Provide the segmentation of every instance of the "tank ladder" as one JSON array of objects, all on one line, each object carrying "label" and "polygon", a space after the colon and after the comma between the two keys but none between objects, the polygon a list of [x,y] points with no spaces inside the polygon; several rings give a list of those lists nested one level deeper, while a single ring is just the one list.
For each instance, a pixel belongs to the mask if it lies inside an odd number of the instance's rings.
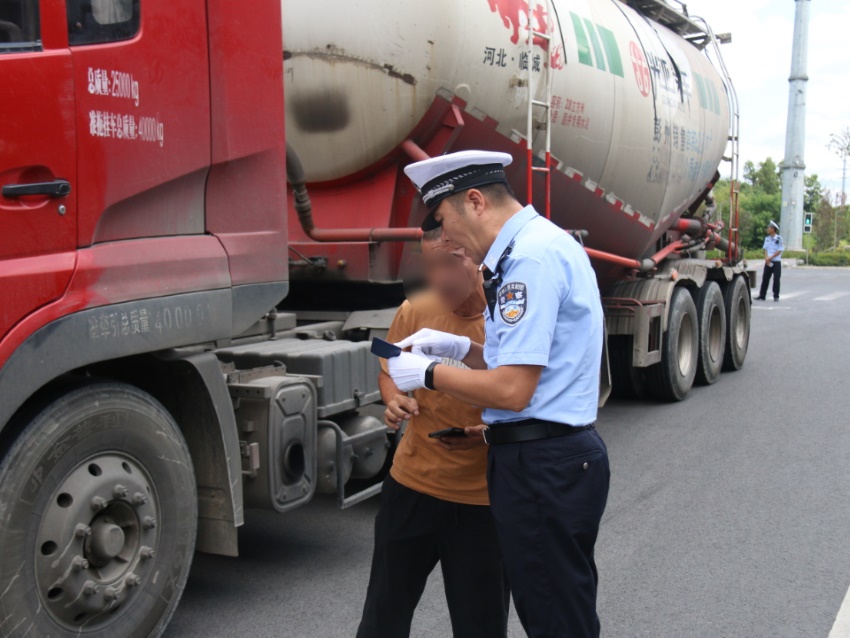
[{"label": "tank ladder", "polygon": [[743,251],[740,240],[739,221],[739,196],[740,192],[739,173],[740,167],[739,144],[739,128],[740,116],[737,104],[737,97],[731,102],[735,103],[729,139],[731,143],[730,196],[730,212],[729,241],[727,249],[727,259],[731,262],[736,262],[743,258]]},{"label": "tank ladder", "polygon": [[[552,85],[553,73],[551,67],[551,26],[553,19],[551,0],[541,0],[537,2],[528,0],[527,7],[528,32],[526,44],[527,52],[526,66],[528,91],[526,148],[527,152],[527,199],[529,204],[533,204],[533,190],[534,174],[538,172],[545,174],[545,193],[544,216],[549,219],[551,214],[551,123]],[[535,166],[533,149],[535,133],[535,123],[534,112],[535,106],[544,110],[544,159],[543,166]],[[544,82],[545,90],[544,100],[535,99],[536,82],[534,76],[534,50],[536,41],[540,41],[545,52],[545,59],[540,60],[539,75],[545,73],[545,77],[539,80]],[[534,15],[535,7],[542,7],[545,12],[546,22],[543,26],[549,32],[545,33],[534,29]]]}]

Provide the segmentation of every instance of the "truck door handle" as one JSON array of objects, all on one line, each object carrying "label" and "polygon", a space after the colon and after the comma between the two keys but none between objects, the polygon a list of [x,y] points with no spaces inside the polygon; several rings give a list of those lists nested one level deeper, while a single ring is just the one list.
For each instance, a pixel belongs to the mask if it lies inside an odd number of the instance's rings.
[{"label": "truck door handle", "polygon": [[16,198],[24,196],[39,195],[44,195],[54,198],[64,197],[70,194],[71,190],[70,182],[62,179],[58,179],[50,182],[42,182],[19,184],[11,184],[2,186],[2,195],[7,198]]}]

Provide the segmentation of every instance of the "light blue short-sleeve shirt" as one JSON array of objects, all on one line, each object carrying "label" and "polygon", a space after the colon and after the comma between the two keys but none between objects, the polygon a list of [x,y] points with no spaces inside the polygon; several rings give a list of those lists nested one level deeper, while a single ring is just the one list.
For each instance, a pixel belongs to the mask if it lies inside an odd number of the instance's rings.
[{"label": "light blue short-sleeve shirt", "polygon": [[561,228],[537,214],[531,206],[527,206],[506,222],[484,260],[484,264],[494,274],[507,247],[511,246],[510,254],[501,261],[501,279],[493,316],[486,309],[484,357],[489,369],[507,365],[535,365],[544,367],[539,384],[529,405],[521,412],[492,409],[484,409],[483,420],[489,424],[533,418],[578,426],[595,422],[597,414],[604,318],[596,278],[588,257],[580,244]]},{"label": "light blue short-sleeve shirt", "polygon": [[770,235],[766,236],[763,244],[763,248],[767,253],[768,256],[772,255],[778,251],[780,253],[770,261],[775,262],[773,263],[781,261],[782,253],[784,250],[784,242],[782,238],[778,233],[772,237]]}]

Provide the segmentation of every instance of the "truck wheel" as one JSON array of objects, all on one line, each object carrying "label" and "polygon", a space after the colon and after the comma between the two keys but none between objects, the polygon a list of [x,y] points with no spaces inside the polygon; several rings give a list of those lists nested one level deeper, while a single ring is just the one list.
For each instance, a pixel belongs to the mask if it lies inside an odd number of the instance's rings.
[{"label": "truck wheel", "polygon": [[699,321],[699,356],[696,377],[696,382],[702,385],[711,385],[719,378],[724,358],[726,343],[726,316],[723,295],[719,286],[716,282],[711,281],[705,283],[699,292],[696,303],[697,314]]},{"label": "truck wheel", "polygon": [[646,394],[646,384],[643,368],[637,368],[632,365],[633,338],[625,335],[609,336],[609,351],[613,384],[612,393],[619,398],[637,400],[643,399]]},{"label": "truck wheel", "polygon": [[662,354],[660,363],[646,368],[651,391],[657,398],[668,401],[679,401],[685,398],[694,383],[698,359],[699,341],[699,332],[696,308],[690,292],[685,287],[677,287],[673,293],[668,312],[667,330],[662,339]]},{"label": "truck wheel", "polygon": [[191,459],[181,433],[171,416],[154,398],[131,386],[105,382],[78,386],[40,407],[0,462],[0,620],[3,636],[95,637],[99,638],[160,636],[180,599],[193,554],[197,523],[197,496]]},{"label": "truck wheel", "polygon": [[746,276],[737,276],[725,286],[724,296],[726,315],[727,333],[723,369],[729,371],[739,370],[745,363],[749,343],[751,318],[751,302]]}]

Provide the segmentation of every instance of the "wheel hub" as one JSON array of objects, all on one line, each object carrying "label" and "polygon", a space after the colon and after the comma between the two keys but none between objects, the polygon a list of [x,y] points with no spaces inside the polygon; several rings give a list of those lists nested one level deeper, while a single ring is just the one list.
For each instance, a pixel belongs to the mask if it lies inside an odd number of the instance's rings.
[{"label": "wheel hub", "polygon": [[124,547],[125,541],[125,535],[123,529],[112,522],[111,519],[106,519],[97,522],[92,529],[92,533],[86,544],[86,553],[90,559],[96,559],[103,564],[107,563],[118,555]]},{"label": "wheel hub", "polygon": [[39,594],[46,610],[59,623],[75,630],[82,626],[93,629],[106,622],[132,599],[150,574],[159,537],[157,522],[159,504],[146,471],[133,459],[117,454],[103,454],[91,458],[80,464],[60,481],[44,511],[35,544],[35,570]]}]

